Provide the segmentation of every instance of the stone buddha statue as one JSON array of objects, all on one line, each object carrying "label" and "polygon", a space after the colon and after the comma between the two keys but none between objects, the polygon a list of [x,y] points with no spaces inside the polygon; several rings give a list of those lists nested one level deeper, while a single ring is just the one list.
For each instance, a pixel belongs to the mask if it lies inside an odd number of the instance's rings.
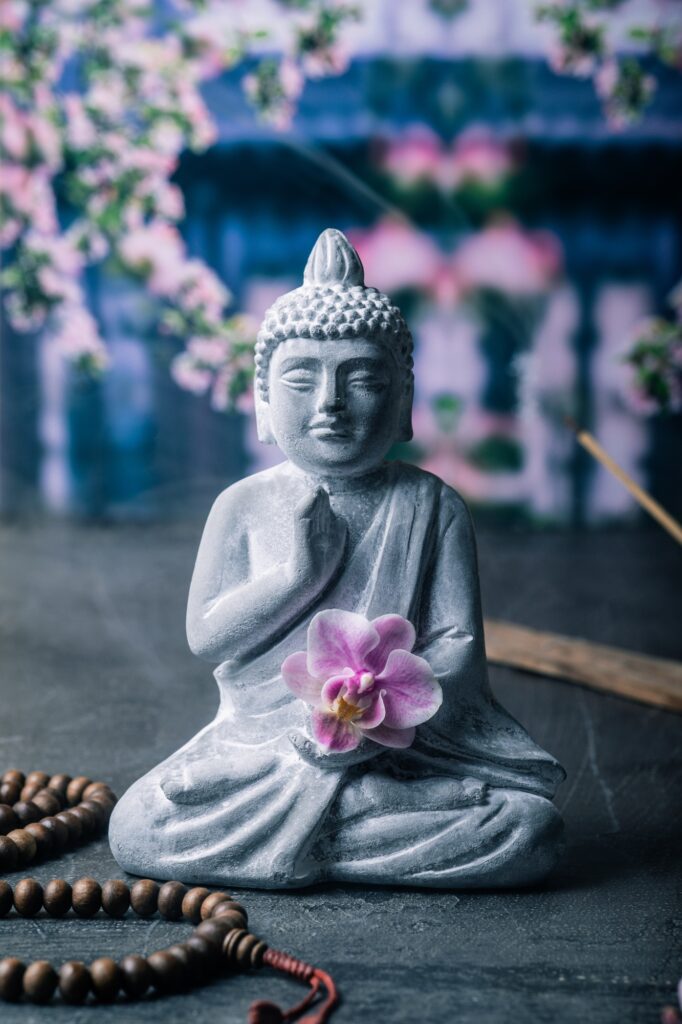
[{"label": "stone buddha statue", "polygon": [[[457,888],[522,886],[537,882],[554,866],[562,846],[563,821],[550,799],[564,771],[494,699],[488,684],[474,534],[463,498],[438,478],[411,465],[385,459],[394,442],[410,439],[413,386],[411,335],[402,316],[385,295],[366,285],[360,258],[341,232],[330,228],[320,236],[308,260],[303,286],[279,298],[267,313],[256,344],[255,397],[260,441],[278,444],[287,461],[231,485],[217,497],[204,530],[189,594],[186,631],[192,652],[216,665],[220,704],[216,718],[183,747],[131,786],[112,814],[109,837],[116,860],[128,872],[165,879],[264,888],[300,887],[325,881]],[[324,749],[311,728],[311,708],[284,683],[282,665],[304,648],[311,620],[331,608],[350,614],[352,622],[403,617],[411,623],[414,652],[436,679],[443,700],[433,716],[395,740],[374,741],[369,728],[346,749]],[[345,703],[345,720],[360,715],[356,705]]]}]

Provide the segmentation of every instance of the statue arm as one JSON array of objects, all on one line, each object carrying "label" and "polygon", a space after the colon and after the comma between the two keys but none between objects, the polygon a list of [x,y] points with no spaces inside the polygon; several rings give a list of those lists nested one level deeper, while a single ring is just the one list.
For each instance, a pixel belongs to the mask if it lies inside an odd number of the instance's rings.
[{"label": "statue arm", "polygon": [[557,762],[534,742],[519,723],[497,702],[490,689],[486,659],[475,538],[469,510],[459,497],[447,487],[438,541],[434,549],[427,599],[423,605],[416,651],[429,661],[443,688],[444,701],[436,716],[418,729],[412,754],[427,757],[427,763],[450,763],[493,785],[512,786],[550,796],[565,774]]},{"label": "statue arm", "polygon": [[430,569],[426,575],[428,582],[421,609],[416,652],[426,657],[437,675],[457,676],[459,690],[468,689],[475,695],[488,694],[488,687],[475,536],[469,511],[462,499],[448,488],[443,502],[441,520],[434,545]]},{"label": "statue arm", "polygon": [[207,519],[197,557],[189,594],[187,613],[187,635],[190,648],[194,654],[209,661],[242,660],[268,647],[300,616],[317,594],[302,585],[295,572],[290,572],[287,563],[279,563],[251,580],[247,530],[238,528],[244,521],[243,497],[232,495],[233,487],[218,497]]}]

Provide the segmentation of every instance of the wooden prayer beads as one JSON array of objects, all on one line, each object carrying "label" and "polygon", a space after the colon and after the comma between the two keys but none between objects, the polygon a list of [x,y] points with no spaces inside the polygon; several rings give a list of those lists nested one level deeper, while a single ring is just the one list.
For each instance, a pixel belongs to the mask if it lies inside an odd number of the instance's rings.
[{"label": "wooden prayer beads", "polygon": [[105,782],[93,782],[82,775],[74,779],[62,774],[50,776],[43,772],[33,772],[26,776],[15,770],[4,773],[0,787],[0,837],[0,871],[12,871],[76,846],[82,840],[93,838],[104,831],[116,801],[115,796]]},{"label": "wooden prayer beads", "polygon": [[[0,918],[14,911],[21,917],[34,918],[43,910],[52,918],[62,918],[71,911],[81,918],[91,918],[101,910],[116,920],[124,917],[129,908],[145,919],[158,913],[170,921],[184,920],[196,926],[187,939],[144,957],[132,953],[118,961],[102,956],[88,965],[80,961],[67,961],[56,970],[46,959],[27,965],[14,956],[0,960],[0,999],[47,1004],[57,990],[63,1002],[76,1005],[90,998],[103,1003],[112,1003],[120,993],[130,999],[140,999],[153,990],[163,994],[183,991],[223,973],[248,970],[267,964],[311,985],[307,998],[285,1015],[271,1002],[254,1002],[249,1013],[249,1024],[267,1024],[294,1019],[317,998],[324,984],[329,992],[317,1015],[305,1019],[311,1024],[324,1024],[336,1004],[337,996],[333,981],[323,972],[269,946],[246,930],[247,911],[227,893],[197,886],[189,889],[179,881],[158,882],[141,878],[130,887],[121,879],[110,879],[102,885],[93,878],[81,878],[71,885],[63,879],[52,879],[43,886],[34,878],[27,877],[12,885],[0,879]],[[0,778],[0,849],[0,870],[12,871],[71,848],[100,834],[106,827],[117,798],[104,782],[93,782],[86,777],[31,772],[28,776],[11,769]]]},{"label": "wooden prayer beads", "polygon": [[[9,1000],[25,996],[29,1001],[46,1003],[57,989],[66,1003],[81,1003],[91,994],[96,999],[111,1003],[121,990],[130,998],[141,998],[150,988],[165,993],[177,992],[230,967],[243,969],[256,961],[245,959],[243,936],[251,942],[248,948],[267,949],[264,944],[244,930],[247,918],[246,911],[226,893],[200,892],[205,903],[211,895],[213,912],[229,904],[231,915],[212,918],[209,910],[188,941],[154,952],[145,958],[134,955],[124,957],[118,964],[110,958],[99,958],[89,967],[78,961],[69,961],[56,971],[47,961],[38,961],[27,967],[14,957],[0,961],[0,997]],[[71,910],[79,916],[91,917],[101,909],[115,918],[123,917],[129,906],[138,906],[146,918],[158,912],[170,920],[195,919],[197,902],[196,895],[187,902],[186,914],[181,910],[189,891],[181,882],[169,882],[159,887],[153,880],[143,879],[133,884],[132,890],[120,879],[109,880],[102,886],[92,878],[82,878],[70,885],[62,879],[53,879],[43,888],[34,878],[24,878],[12,888],[6,881],[0,882],[0,915],[6,916],[13,907],[20,916],[34,917],[44,908],[51,917],[62,917]],[[223,943],[234,933],[241,940],[227,952]]]}]

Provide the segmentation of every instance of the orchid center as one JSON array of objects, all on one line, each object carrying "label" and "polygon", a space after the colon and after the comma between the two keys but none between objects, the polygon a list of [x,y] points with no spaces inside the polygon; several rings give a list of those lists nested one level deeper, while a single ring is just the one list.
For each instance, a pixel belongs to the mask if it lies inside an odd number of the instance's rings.
[{"label": "orchid center", "polygon": [[375,679],[372,673],[366,671],[360,674],[358,690],[359,693],[364,693],[373,686]]},{"label": "orchid center", "polygon": [[343,696],[339,695],[332,704],[331,709],[336,716],[342,721],[350,722],[362,716],[366,708],[361,707],[346,700]]}]

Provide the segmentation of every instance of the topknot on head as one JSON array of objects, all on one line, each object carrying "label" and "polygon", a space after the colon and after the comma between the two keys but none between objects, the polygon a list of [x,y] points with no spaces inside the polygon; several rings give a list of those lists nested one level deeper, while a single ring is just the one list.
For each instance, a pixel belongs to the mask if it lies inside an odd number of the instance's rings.
[{"label": "topknot on head", "polygon": [[310,255],[305,269],[303,285],[279,297],[266,312],[257,337],[255,382],[257,405],[268,398],[268,369],[272,353],[280,342],[296,338],[321,340],[365,339],[379,342],[390,352],[402,371],[406,393],[412,392],[412,337],[399,309],[392,304],[388,296],[364,284],[364,271],[358,254],[340,230],[329,228],[320,235]]},{"label": "topknot on head", "polygon": [[327,228],[319,237],[308,259],[304,273],[304,285],[320,287],[338,285],[348,288],[355,286],[364,287],[364,270],[358,254],[342,232],[334,228]]}]

